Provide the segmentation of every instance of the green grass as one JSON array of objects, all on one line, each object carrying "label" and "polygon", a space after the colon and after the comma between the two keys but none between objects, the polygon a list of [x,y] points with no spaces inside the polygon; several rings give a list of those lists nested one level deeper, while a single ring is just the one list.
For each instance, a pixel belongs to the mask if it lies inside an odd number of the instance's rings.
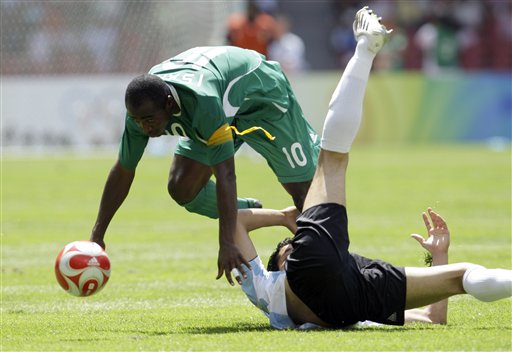
[{"label": "green grass", "polygon": [[[74,240],[87,239],[94,221],[103,184],[115,156],[114,152],[107,156],[62,155],[49,158],[2,156],[2,283],[1,347],[3,351],[20,350],[51,351],[218,350],[369,350],[451,350],[512,351],[512,301],[508,299],[492,303],[483,303],[466,296],[452,297],[449,309],[449,324],[445,326],[411,325],[400,327],[382,327],[348,331],[275,331],[269,328],[267,320],[246,298],[239,288],[231,288],[224,279],[216,281],[217,221],[190,214],[172,202],[165,191],[170,158],[144,158],[130,195],[111,225],[106,238],[108,252],[113,266],[111,279],[103,291],[89,298],[75,298],[65,293],[57,284],[53,271],[55,257],[63,245]],[[422,265],[423,252],[409,236],[413,232],[425,233],[420,214],[429,205],[444,215],[452,231],[451,261],[472,261],[491,267],[511,268],[511,152],[492,152],[481,146],[424,146],[396,149],[353,147],[348,177],[348,204],[352,249],[361,254],[390,261],[399,265]],[[261,159],[237,158],[238,194],[260,198],[267,207],[281,208],[290,204],[290,200]],[[254,233],[253,238],[262,256],[266,260],[277,240],[288,234],[283,229],[263,229]]]}]

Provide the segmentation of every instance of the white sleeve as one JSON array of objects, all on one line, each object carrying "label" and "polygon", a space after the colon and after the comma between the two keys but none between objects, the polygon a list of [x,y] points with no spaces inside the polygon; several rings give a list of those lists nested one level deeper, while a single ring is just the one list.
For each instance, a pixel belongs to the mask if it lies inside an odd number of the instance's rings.
[{"label": "white sleeve", "polygon": [[251,270],[246,270],[247,278],[242,280],[242,289],[252,303],[262,311],[269,319],[272,326],[278,329],[295,328],[295,325],[287,313],[286,304],[286,300],[284,282],[286,275],[284,271],[268,272],[263,265],[260,256],[250,261]]}]

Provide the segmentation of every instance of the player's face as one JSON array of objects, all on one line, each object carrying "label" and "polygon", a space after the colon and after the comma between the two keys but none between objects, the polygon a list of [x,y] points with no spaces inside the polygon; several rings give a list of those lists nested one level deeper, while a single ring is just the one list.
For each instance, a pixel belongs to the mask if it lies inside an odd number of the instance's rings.
[{"label": "player's face", "polygon": [[168,111],[167,104],[163,107],[156,106],[153,102],[146,100],[141,105],[136,108],[131,107],[127,105],[128,116],[135,120],[136,123],[143,129],[144,133],[150,137],[158,137],[164,134],[171,115]]},{"label": "player's face", "polygon": [[291,244],[287,244],[280,248],[279,252],[278,253],[278,266],[280,271],[286,270],[285,269],[285,264],[289,254],[291,253],[293,248]]}]

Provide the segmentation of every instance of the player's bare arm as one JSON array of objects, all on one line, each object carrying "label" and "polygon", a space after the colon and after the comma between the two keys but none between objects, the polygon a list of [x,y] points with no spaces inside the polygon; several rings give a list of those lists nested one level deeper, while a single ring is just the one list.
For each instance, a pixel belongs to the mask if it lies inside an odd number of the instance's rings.
[{"label": "player's bare arm", "polygon": [[118,160],[111,169],[106,182],[101,199],[100,205],[96,221],[91,234],[90,240],[97,243],[104,248],[105,248],[104,236],[108,226],[113,217],[126,198],[128,194],[136,172],[124,168]]},{"label": "player's bare arm", "polygon": [[[450,233],[445,220],[438,214],[428,207],[427,212],[422,212],[422,217],[429,237],[425,238],[417,233],[410,236],[415,239],[418,243],[432,255],[432,266],[448,264],[448,253],[450,242]],[[445,299],[429,305],[422,309],[410,309],[405,312],[405,318],[406,322],[419,322],[439,324],[447,324],[448,299]]]},{"label": "player's bare arm", "polygon": [[237,207],[236,200],[237,196],[236,185],[236,178],[234,162],[234,158],[232,157],[223,162],[213,166],[213,171],[216,178],[216,187],[218,203],[219,219],[219,243],[218,270],[217,279],[225,275],[228,282],[233,286],[234,284],[231,274],[232,268],[237,268],[243,275],[245,271],[242,266],[243,263],[249,268],[250,266],[248,262],[242,255],[234,241],[235,231],[237,220]]},{"label": "player's bare arm", "polygon": [[293,206],[282,210],[266,209],[242,209],[238,210],[237,229],[241,228],[248,233],[251,231],[264,227],[279,226],[283,226],[289,229],[293,234],[297,227],[296,222],[296,218],[299,214],[297,208]]},{"label": "player's bare arm", "polygon": [[[234,242],[239,249],[243,257],[247,261],[251,261],[258,255],[255,247],[249,236],[249,232],[263,227],[278,226],[284,226],[294,233],[296,229],[296,219],[298,212],[295,207],[289,207],[283,210],[265,209],[242,209],[238,210],[238,214]],[[242,280],[236,275],[236,279],[240,285]]]}]

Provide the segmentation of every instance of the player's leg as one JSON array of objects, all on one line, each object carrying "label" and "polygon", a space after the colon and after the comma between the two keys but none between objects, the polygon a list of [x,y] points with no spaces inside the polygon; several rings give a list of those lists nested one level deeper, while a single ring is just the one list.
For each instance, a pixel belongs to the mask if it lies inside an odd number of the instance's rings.
[{"label": "player's leg", "polygon": [[364,8],[356,13],[356,19],[354,23],[354,34],[357,40],[357,44],[355,52],[347,65],[330,101],[329,108],[324,124],[321,142],[321,150],[315,175],[309,192],[306,198],[304,209],[323,203],[336,203],[345,205],[345,173],[348,162],[348,153],[358,131],[361,121],[365,91],[374,58],[376,54],[382,47],[389,32],[380,22],[379,18],[368,9]]},{"label": "player's leg", "polygon": [[[195,213],[213,218],[218,218],[218,214],[216,188],[215,182],[211,181],[212,170],[205,159],[206,151],[201,148],[206,148],[190,140],[180,140],[170,169],[168,183],[168,192],[175,201],[189,211]],[[261,208],[261,204],[256,199],[239,197],[237,200],[237,205],[239,209],[250,208]]]},{"label": "player's leg", "polygon": [[485,301],[492,301],[512,296],[512,271],[503,269],[487,269],[481,266],[469,263],[457,263],[426,268],[406,267],[405,271],[407,279],[406,298],[406,309],[421,307],[434,303],[454,295],[459,294],[467,293],[480,300]]},{"label": "player's leg", "polygon": [[304,203],[303,211],[320,204],[329,203],[334,203],[346,206],[345,180],[348,163],[348,153],[341,153],[329,151],[322,149],[320,152],[314,177]]},{"label": "player's leg", "polygon": [[[302,112],[298,106],[293,106],[277,120],[264,120],[254,119],[237,121],[237,127],[240,131],[254,127],[259,127],[267,132],[266,134],[261,130],[256,130],[240,137],[265,159],[283,187],[292,198],[297,209],[301,210],[315,170],[319,147],[319,141],[318,137],[303,116]],[[274,137],[272,141],[269,136]]]},{"label": "player's leg", "polygon": [[424,268],[414,267],[406,267],[405,271],[407,279],[406,292],[406,309],[422,307],[432,303],[440,301],[453,295],[464,293],[462,285],[462,278],[465,271],[472,266],[466,263],[459,263],[453,264],[436,266]]},{"label": "player's leg", "polygon": [[287,119],[280,120],[279,125],[284,132],[280,134],[279,139],[281,140],[278,153],[280,160],[285,163],[276,163],[274,168],[279,180],[283,187],[292,198],[295,206],[299,211],[303,211],[304,201],[309,190],[316,166],[320,149],[320,143],[318,134],[311,126],[305,117],[301,107],[297,100],[289,82],[288,87],[289,106],[287,114]]},{"label": "player's leg", "polygon": [[306,196],[311,184],[311,181],[306,181],[304,182],[282,183],[283,188],[287,191],[287,193],[291,196],[295,206],[299,211],[302,211],[304,203]]},{"label": "player's leg", "polygon": [[[292,198],[296,207],[302,209],[304,200],[314,173],[319,149],[319,139],[317,134],[307,121],[288,83],[286,83],[287,94],[286,111],[280,110],[276,108],[273,116],[267,116],[263,119],[255,118],[251,119],[241,118],[236,121],[236,127],[241,134],[237,137],[241,139],[264,158],[283,187]],[[264,74],[271,75],[276,73],[263,66]]]},{"label": "player's leg", "polygon": [[237,138],[241,139],[264,158],[283,187],[291,196],[296,207],[301,210],[315,170],[319,149],[319,138],[316,132],[307,121],[288,80],[282,71],[278,63],[270,61],[264,61],[255,71],[255,76],[262,85],[269,89],[268,102],[263,104],[258,103],[250,109],[240,113],[235,120],[235,126],[238,134]]},{"label": "player's leg", "polygon": [[190,158],[177,154],[175,154],[170,169],[168,183],[168,191],[172,198],[180,205],[184,205],[192,201],[202,189],[206,186],[212,175],[212,171],[211,167]]}]

